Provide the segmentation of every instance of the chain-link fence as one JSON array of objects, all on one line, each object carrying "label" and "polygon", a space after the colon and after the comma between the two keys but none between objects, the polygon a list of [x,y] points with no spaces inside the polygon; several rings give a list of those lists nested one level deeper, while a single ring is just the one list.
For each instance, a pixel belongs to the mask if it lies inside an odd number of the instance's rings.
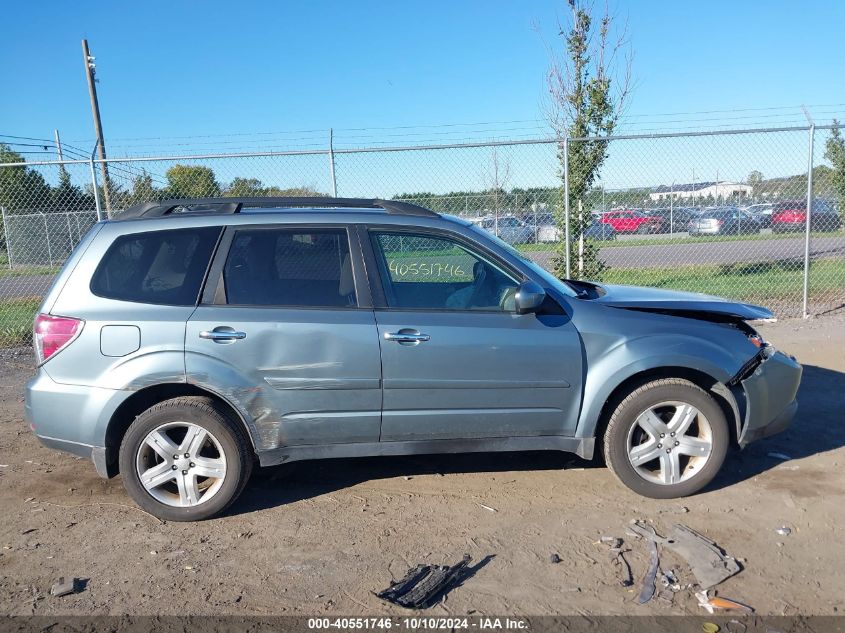
[{"label": "chain-link fence", "polygon": [[404,200],[467,218],[523,250],[536,261],[563,276],[703,292],[768,305],[781,317],[821,314],[845,306],[845,236],[841,225],[845,206],[845,145],[834,126],[822,126],[681,134],[660,134],[591,139],[516,141],[396,148],[372,148],[107,159],[107,179],[98,160],[0,163],[0,205],[3,221],[0,236],[0,347],[27,343],[32,317],[59,266],[95,219],[115,216],[132,204],[151,200],[219,196],[319,196],[378,197]]}]

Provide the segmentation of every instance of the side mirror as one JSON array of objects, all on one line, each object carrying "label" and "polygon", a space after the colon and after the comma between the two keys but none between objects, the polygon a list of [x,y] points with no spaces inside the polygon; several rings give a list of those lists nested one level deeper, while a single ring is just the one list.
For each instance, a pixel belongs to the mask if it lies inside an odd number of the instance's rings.
[{"label": "side mirror", "polygon": [[530,280],[522,282],[517,288],[515,296],[515,309],[518,314],[524,314],[536,312],[542,304],[545,298],[546,294],[543,288],[535,282]]}]

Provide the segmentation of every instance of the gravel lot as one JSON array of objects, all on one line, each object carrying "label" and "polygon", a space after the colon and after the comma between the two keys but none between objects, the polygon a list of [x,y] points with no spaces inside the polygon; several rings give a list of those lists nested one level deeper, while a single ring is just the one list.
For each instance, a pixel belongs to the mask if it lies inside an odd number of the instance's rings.
[{"label": "gravel lot", "polygon": [[[646,571],[647,548],[624,533],[633,517],[651,521],[660,533],[680,521],[713,539],[742,562],[745,570],[717,587],[719,594],[749,604],[763,615],[834,614],[845,610],[845,474],[845,418],[845,315],[806,321],[785,321],[763,328],[765,336],[805,364],[799,416],[790,431],[730,455],[720,478],[702,495],[675,501],[647,500],[628,492],[602,467],[559,454],[491,455],[365,459],[307,463],[259,471],[227,517],[198,524],[162,523],[132,506],[119,480],[99,480],[90,463],[40,447],[23,422],[22,390],[32,365],[29,352],[1,352],[0,372],[0,614],[401,614],[371,595],[418,562],[457,562],[466,551],[478,563],[474,575],[429,614],[701,614],[689,590],[677,592],[672,603],[657,599],[643,606],[636,604],[637,588],[621,588],[606,546],[597,542],[602,535],[624,536],[637,582]],[[59,576],[83,578],[83,591],[60,598],[50,596],[50,588]],[[676,568],[684,583],[693,580],[684,565],[666,549],[660,551],[663,569]],[[790,461],[767,456],[770,451],[788,454]],[[793,530],[787,537],[774,532],[783,525]],[[561,556],[558,565],[549,561],[552,552]]]}]

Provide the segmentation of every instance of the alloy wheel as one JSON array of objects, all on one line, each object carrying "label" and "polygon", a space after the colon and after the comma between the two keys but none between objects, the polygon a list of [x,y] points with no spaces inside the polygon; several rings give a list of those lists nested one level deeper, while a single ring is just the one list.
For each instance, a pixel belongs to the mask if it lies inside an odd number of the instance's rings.
[{"label": "alloy wheel", "polygon": [[698,409],[690,404],[678,401],[666,401],[652,406],[639,414],[628,433],[627,450],[628,459],[639,476],[648,481],[664,485],[671,485],[686,481],[699,472],[707,462],[713,450],[713,435],[710,423]]},{"label": "alloy wheel", "polygon": [[208,430],[196,424],[176,421],[161,425],[148,434],[141,443],[136,456],[136,468],[138,477],[145,490],[158,501],[164,504],[177,507],[192,507],[206,502],[217,494],[225,480],[227,468],[226,458],[220,443]]}]

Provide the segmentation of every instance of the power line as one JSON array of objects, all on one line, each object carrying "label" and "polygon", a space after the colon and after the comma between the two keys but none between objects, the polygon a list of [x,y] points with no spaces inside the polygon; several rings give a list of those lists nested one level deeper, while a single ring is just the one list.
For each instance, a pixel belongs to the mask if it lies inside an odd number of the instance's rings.
[{"label": "power line", "polygon": [[[460,122],[428,124],[334,128],[338,132],[352,132],[431,129],[521,124],[526,123],[546,123],[542,118],[474,122]],[[112,141],[132,141],[155,140],[161,141],[208,138],[222,138],[260,136],[277,136],[295,134],[328,134],[328,128],[313,129],[243,132],[174,136],[168,137],[160,136],[118,137]],[[739,113],[793,110],[800,111],[801,105],[789,105],[748,108],[737,108],[679,112],[647,113],[623,115],[619,120],[628,120],[642,118],[674,116],[694,117],[682,120],[700,120],[705,121],[718,119],[695,119],[696,115],[719,114],[734,114]],[[808,108],[819,108],[842,107],[845,103],[815,104],[807,105]],[[727,120],[754,118],[754,116],[744,116],[742,117],[721,117]],[[788,116],[788,114],[780,115],[757,115],[766,118],[777,116]],[[310,140],[315,136],[305,138]]]},{"label": "power line", "polygon": [[8,135],[4,134],[0,134],[0,137],[10,138],[17,139],[26,140],[43,141],[51,144],[55,141],[52,140],[37,138],[21,136]]}]

